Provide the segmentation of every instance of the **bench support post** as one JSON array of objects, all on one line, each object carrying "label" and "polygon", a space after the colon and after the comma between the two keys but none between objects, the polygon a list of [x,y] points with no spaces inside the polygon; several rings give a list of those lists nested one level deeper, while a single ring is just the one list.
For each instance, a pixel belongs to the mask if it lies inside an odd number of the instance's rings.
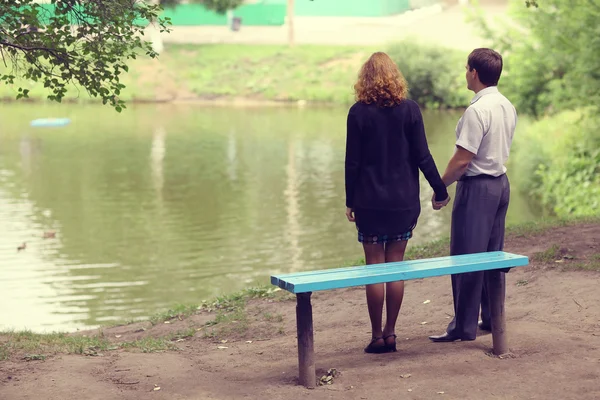
[{"label": "bench support post", "polygon": [[312,319],[311,292],[296,294],[297,298],[296,314],[297,320],[298,359],[299,363],[299,383],[307,388],[314,388],[316,385],[316,378],[314,358],[313,323]]},{"label": "bench support post", "polygon": [[509,352],[506,334],[505,307],[505,281],[503,275],[504,273],[498,270],[490,270],[485,272],[485,282],[487,286],[490,309],[493,346],[493,354],[499,356]]}]

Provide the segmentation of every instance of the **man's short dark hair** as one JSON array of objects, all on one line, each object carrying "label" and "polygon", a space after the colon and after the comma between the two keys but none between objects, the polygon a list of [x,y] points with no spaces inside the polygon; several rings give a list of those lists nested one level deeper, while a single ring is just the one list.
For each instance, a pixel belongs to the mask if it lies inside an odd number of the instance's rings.
[{"label": "man's short dark hair", "polygon": [[477,72],[481,83],[487,86],[495,86],[497,85],[501,75],[503,65],[502,56],[497,52],[488,48],[478,48],[471,52],[468,58],[469,71],[475,69]]}]

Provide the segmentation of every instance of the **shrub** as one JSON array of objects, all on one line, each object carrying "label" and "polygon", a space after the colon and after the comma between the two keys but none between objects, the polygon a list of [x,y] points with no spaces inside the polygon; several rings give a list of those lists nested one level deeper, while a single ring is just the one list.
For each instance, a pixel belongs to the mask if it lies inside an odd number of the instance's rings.
[{"label": "shrub", "polygon": [[468,54],[458,50],[450,49],[432,44],[420,43],[408,40],[390,45],[387,51],[388,55],[396,62],[407,81],[410,89],[409,96],[420,105],[427,108],[453,108],[466,107],[473,95],[467,90],[464,75],[464,68]]},{"label": "shrub", "polygon": [[515,161],[523,174],[521,178],[532,195],[538,197],[542,204],[552,208],[555,213],[561,217],[571,215],[579,216],[600,214],[600,118],[591,110],[577,109],[579,110],[562,112],[552,117],[547,117],[536,122],[521,135],[515,139]]}]

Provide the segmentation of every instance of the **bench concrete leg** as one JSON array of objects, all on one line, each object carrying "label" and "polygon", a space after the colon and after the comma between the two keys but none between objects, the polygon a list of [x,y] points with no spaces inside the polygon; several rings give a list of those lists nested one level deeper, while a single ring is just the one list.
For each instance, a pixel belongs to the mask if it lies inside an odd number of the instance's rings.
[{"label": "bench concrete leg", "polygon": [[487,285],[490,309],[493,344],[493,354],[498,355],[502,355],[509,352],[506,334],[505,307],[505,281],[502,276],[503,272],[496,270],[485,271],[485,279]]},{"label": "bench concrete leg", "polygon": [[299,368],[299,383],[307,388],[314,388],[316,385],[316,378],[314,358],[313,323],[312,319],[311,292],[297,294],[297,305],[296,309],[297,323],[298,354]]}]

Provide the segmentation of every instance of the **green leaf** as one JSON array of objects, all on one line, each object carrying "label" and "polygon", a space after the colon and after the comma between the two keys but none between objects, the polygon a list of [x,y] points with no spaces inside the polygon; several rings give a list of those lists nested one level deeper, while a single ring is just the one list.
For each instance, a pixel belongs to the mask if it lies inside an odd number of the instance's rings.
[{"label": "green leaf", "polygon": [[[139,21],[156,21],[162,27],[168,26],[171,22],[158,18],[162,7],[129,0],[114,0],[109,2],[104,0],[66,1],[52,0],[51,4],[39,4],[33,0],[19,0],[20,7],[14,7],[15,2],[0,2],[0,13],[2,20],[0,47],[10,68],[19,73],[1,75],[0,80],[6,84],[13,84],[16,78],[41,82],[52,93],[46,97],[52,101],[61,102],[72,85],[81,87],[94,97],[99,97],[104,104],[110,103],[116,109],[110,88],[118,87],[120,70],[128,71],[126,62],[149,47],[150,43],[143,40],[144,24]],[[20,89],[18,98],[27,97],[29,93]],[[124,106],[119,106],[119,111],[123,110]],[[43,34],[38,31],[44,29]]]}]

